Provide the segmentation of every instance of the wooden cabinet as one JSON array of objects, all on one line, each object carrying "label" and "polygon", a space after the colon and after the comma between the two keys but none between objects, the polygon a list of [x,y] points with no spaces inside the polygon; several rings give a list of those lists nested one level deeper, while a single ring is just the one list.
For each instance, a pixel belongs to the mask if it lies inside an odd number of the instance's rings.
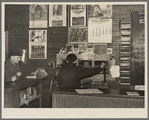
[{"label": "wooden cabinet", "polygon": [[4,102],[4,107],[7,108],[12,108],[27,107],[31,108],[40,107],[41,109],[42,105],[42,83],[43,81],[48,79],[48,77],[41,79],[29,79],[23,78],[20,80],[13,82],[11,82],[5,83],[5,87]]}]

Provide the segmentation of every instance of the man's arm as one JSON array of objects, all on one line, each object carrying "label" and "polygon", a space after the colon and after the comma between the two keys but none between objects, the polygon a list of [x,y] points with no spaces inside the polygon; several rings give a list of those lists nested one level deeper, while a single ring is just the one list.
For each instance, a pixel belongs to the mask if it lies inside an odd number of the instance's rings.
[{"label": "man's arm", "polygon": [[5,82],[7,82],[11,81],[12,77],[11,70],[10,72],[10,67],[6,62],[5,65]]},{"label": "man's arm", "polygon": [[91,77],[95,75],[100,73],[100,72],[104,70],[100,67],[92,68],[86,68],[80,67],[78,71],[80,74],[78,74],[78,77],[81,79]]},{"label": "man's arm", "polygon": [[7,82],[11,81],[12,77],[11,75],[10,75],[8,70],[5,70],[5,82]]},{"label": "man's arm", "polygon": [[101,67],[87,68],[82,67],[78,68],[78,72],[81,74],[78,74],[80,79],[82,79],[94,76],[94,75],[98,74],[105,69],[103,69],[105,65],[105,63],[103,63],[99,66]]},{"label": "man's arm", "polygon": [[13,74],[10,68],[9,62],[8,64],[6,61],[5,66],[5,82],[15,81],[21,78],[19,77],[21,76],[17,76],[17,72],[21,72],[20,71],[19,65],[14,66],[16,67],[16,72],[15,70],[16,74],[16,75]]}]

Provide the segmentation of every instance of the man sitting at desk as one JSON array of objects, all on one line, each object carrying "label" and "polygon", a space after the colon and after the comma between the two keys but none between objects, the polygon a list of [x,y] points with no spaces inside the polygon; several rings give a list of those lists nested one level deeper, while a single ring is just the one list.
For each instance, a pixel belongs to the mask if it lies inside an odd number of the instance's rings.
[{"label": "man sitting at desk", "polygon": [[67,64],[62,67],[59,72],[58,77],[58,83],[60,88],[80,88],[81,86],[81,80],[85,78],[91,77],[97,74],[99,74],[99,72],[103,71],[103,67],[105,66],[105,63],[102,63],[100,67],[87,68],[79,66],[76,66],[77,58],[78,57],[74,54],[69,54],[66,59]]},{"label": "man sitting at desk", "polygon": [[11,51],[10,52],[10,59],[7,59],[5,62],[5,82],[15,81],[19,79],[22,73],[20,71],[19,64],[18,64],[21,58],[21,54],[19,50],[15,49]]}]

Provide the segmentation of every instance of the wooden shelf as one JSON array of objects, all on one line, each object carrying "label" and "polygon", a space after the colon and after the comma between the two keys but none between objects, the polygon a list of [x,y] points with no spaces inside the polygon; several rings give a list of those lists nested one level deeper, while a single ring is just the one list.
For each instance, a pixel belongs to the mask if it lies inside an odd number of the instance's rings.
[{"label": "wooden shelf", "polygon": [[126,85],[130,85],[130,73],[131,63],[130,65],[131,60],[130,55],[131,57],[131,23],[121,23],[121,38],[120,53],[120,79],[121,83],[119,84]]}]

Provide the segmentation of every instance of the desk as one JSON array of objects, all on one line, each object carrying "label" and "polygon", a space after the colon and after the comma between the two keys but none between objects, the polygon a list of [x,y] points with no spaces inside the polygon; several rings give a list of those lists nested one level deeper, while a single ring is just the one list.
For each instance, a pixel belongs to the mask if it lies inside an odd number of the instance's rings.
[{"label": "desk", "polygon": [[[58,89],[54,91],[53,90],[52,97],[52,107],[55,108],[144,108],[144,92],[142,91],[137,91],[139,94],[139,96],[128,96],[126,92],[126,90],[112,89],[108,89],[100,90],[104,93],[96,94],[78,94],[75,90],[67,89],[69,90],[63,89]],[[129,89],[128,91],[130,91]]]},{"label": "desk", "polygon": [[37,86],[38,92],[37,96],[36,96],[28,101],[29,102],[31,102],[36,99],[39,99],[39,107],[42,107],[42,81],[46,80],[49,76],[46,77],[41,79],[33,79],[21,78],[20,80],[12,82],[9,82],[5,83],[4,92],[5,92],[4,95],[4,107],[7,108],[18,108],[22,106],[23,105],[25,104],[20,104],[20,91],[27,89],[28,87]]}]

